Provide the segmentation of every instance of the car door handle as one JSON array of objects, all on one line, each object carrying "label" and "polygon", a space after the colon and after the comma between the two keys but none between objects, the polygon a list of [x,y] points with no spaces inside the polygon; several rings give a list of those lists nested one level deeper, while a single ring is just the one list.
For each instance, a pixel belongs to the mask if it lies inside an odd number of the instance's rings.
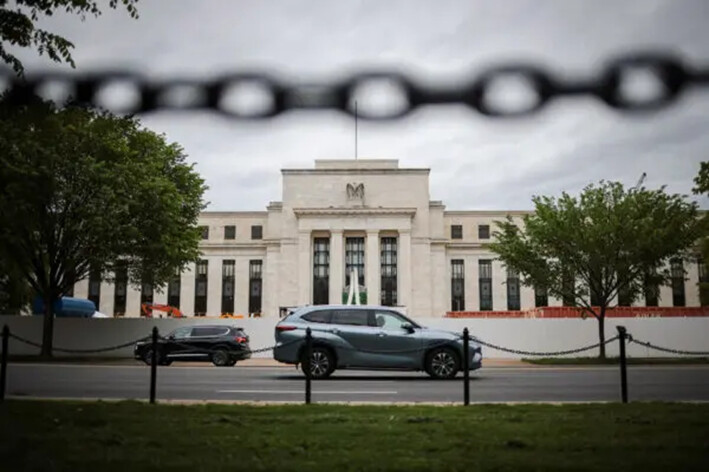
[{"label": "car door handle", "polygon": [[335,328],[334,328],[329,331],[334,334],[339,334],[340,330]]},{"label": "car door handle", "polygon": [[388,335],[384,332],[379,332],[378,335],[378,337],[385,337]]}]

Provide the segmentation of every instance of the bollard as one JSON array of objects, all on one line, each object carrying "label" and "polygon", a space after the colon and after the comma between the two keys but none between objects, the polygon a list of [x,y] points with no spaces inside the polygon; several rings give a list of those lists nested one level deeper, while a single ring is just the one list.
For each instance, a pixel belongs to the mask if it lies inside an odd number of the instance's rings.
[{"label": "bollard", "polygon": [[305,390],[305,403],[310,405],[311,401],[311,365],[310,365],[312,353],[312,334],[311,329],[309,326],[306,330],[305,349],[305,356],[303,364],[306,379]]},{"label": "bollard", "polygon": [[464,390],[464,405],[467,406],[469,405],[469,390],[470,386],[469,381],[469,358],[470,360],[469,351],[469,331],[467,327],[463,331],[463,364]]},{"label": "bollard", "polygon": [[5,398],[6,384],[7,369],[8,351],[8,345],[10,332],[9,328],[6,324],[2,330],[2,349],[0,371],[0,402],[3,402]]},{"label": "bollard", "polygon": [[621,387],[621,395],[622,403],[628,403],[627,378],[626,351],[625,350],[626,328],[622,326],[617,326],[619,336],[620,358]]},{"label": "bollard", "polygon": [[157,374],[158,352],[158,328],[153,326],[152,333],[152,351],[151,368],[150,391],[150,403],[153,404],[155,403],[156,393],[156,378]]}]

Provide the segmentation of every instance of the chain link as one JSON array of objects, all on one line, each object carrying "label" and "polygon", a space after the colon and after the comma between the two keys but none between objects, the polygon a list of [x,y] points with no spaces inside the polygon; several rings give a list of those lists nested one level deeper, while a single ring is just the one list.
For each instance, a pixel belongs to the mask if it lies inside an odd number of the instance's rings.
[{"label": "chain link", "polygon": [[634,339],[632,336],[628,335],[628,342],[633,343],[652,349],[663,352],[684,355],[709,356],[709,351],[691,351],[681,350],[663,347],[655,345],[649,342],[646,342]]},{"label": "chain link", "polygon": [[471,336],[471,340],[472,340],[484,346],[510,353],[521,355],[551,357],[561,355],[573,354],[597,348],[602,345],[607,344],[616,340],[620,337],[616,336],[605,341],[575,349],[560,351],[540,352],[526,351],[507,348],[483,341],[478,338]]},{"label": "chain link", "polygon": [[[83,353],[87,354],[90,353],[101,353],[120,349],[134,345],[139,342],[149,340],[150,336],[136,340],[113,346],[103,348],[91,349],[68,349],[56,347],[53,347],[52,350],[57,352],[78,354]],[[34,342],[11,333],[10,336],[18,341],[35,347],[42,348],[42,344]]]},{"label": "chain link", "polygon": [[[271,118],[291,110],[335,109],[354,117],[355,111],[354,102],[358,102],[357,114],[361,119],[388,120],[404,117],[421,106],[445,104],[464,104],[486,116],[525,116],[539,111],[552,100],[560,97],[585,95],[595,97],[614,109],[631,112],[644,112],[658,110],[671,104],[690,86],[708,87],[709,83],[709,67],[688,65],[677,55],[659,52],[634,52],[610,60],[592,77],[574,80],[552,74],[539,65],[518,63],[494,67],[447,87],[424,85],[396,71],[366,71],[329,83],[295,83],[261,72],[237,72],[203,80],[182,78],[159,81],[128,71],[102,71],[84,74],[49,72],[19,78],[10,70],[0,70],[0,93],[5,89],[10,91],[9,98],[16,104],[26,103],[36,94],[43,95],[47,87],[59,84],[74,101],[107,109],[112,112],[131,114],[165,109],[180,110],[212,110],[230,118],[252,120]],[[521,86],[532,100],[513,109],[495,102],[495,91],[511,79]],[[639,75],[652,77],[656,91],[646,97],[638,97],[631,93],[633,81]],[[368,87],[370,91],[382,91],[398,105],[374,106],[366,96]],[[133,97],[116,105],[116,95]]]}]

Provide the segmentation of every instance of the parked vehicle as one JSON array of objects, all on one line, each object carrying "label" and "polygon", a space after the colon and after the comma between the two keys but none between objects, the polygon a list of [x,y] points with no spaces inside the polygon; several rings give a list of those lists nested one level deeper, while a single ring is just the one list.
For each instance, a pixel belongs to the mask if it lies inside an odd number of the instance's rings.
[{"label": "parked vehicle", "polygon": [[[306,328],[312,328],[312,347],[310,361],[312,378],[326,378],[336,369],[383,369],[425,371],[434,379],[454,378],[462,367],[463,339],[460,333],[422,327],[402,314],[389,307],[338,305],[320,305],[300,308],[280,321],[275,328],[276,345],[273,357],[280,362],[290,364],[300,364],[304,362]],[[482,355],[481,346],[471,340],[469,346],[469,370],[481,368]]]},{"label": "parked vehicle", "polygon": [[[159,365],[169,365],[174,361],[210,361],[216,366],[233,366],[240,360],[249,359],[251,355],[249,344],[249,338],[242,327],[224,325],[195,325],[181,327],[174,330],[165,338],[159,338],[157,357]],[[144,361],[149,366],[152,362],[152,341],[142,341],[137,343],[134,348],[134,355],[136,359]]]}]

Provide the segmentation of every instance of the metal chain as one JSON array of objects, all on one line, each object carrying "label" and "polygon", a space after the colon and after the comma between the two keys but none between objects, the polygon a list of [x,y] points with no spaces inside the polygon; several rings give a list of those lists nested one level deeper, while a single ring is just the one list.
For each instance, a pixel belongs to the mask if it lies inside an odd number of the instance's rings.
[{"label": "metal chain", "polygon": [[537,356],[549,356],[549,357],[561,355],[572,354],[581,352],[597,348],[602,345],[607,344],[616,340],[620,337],[616,336],[601,343],[600,342],[592,345],[585,346],[580,348],[561,351],[540,352],[526,351],[507,348],[483,341],[478,338],[471,336],[471,340],[475,341],[484,346],[510,353],[522,355]]},{"label": "metal chain", "polygon": [[[53,351],[67,353],[73,353],[77,354],[82,353],[98,353],[116,350],[135,345],[137,342],[149,340],[150,336],[118,345],[103,348],[91,349],[68,349],[56,347],[51,348]],[[35,347],[42,348],[42,344],[34,342],[11,333],[10,337],[15,339],[21,342]]]},{"label": "metal chain", "polygon": [[[260,72],[237,72],[203,80],[180,78],[158,81],[130,71],[102,71],[84,74],[48,72],[17,78],[11,70],[0,71],[0,94],[7,88],[11,100],[16,104],[27,103],[36,94],[43,95],[46,88],[59,84],[74,101],[99,107],[113,112],[130,114],[164,109],[183,110],[212,110],[230,118],[253,120],[270,118],[291,110],[335,109],[354,117],[356,100],[359,104],[357,114],[361,119],[388,120],[404,117],[421,106],[445,104],[464,104],[486,116],[525,116],[539,111],[553,99],[565,96],[592,96],[617,110],[636,112],[659,110],[677,100],[684,91],[692,86],[708,87],[709,83],[709,67],[689,65],[676,55],[659,52],[636,52],[617,57],[609,61],[592,77],[574,80],[550,73],[541,66],[525,63],[514,63],[491,68],[459,82],[458,86],[436,87],[422,84],[397,71],[366,71],[329,83],[294,83]],[[513,109],[495,103],[494,92],[511,79],[520,84],[532,99],[525,105]],[[637,74],[654,78],[657,91],[652,95],[641,98],[629,93]],[[400,105],[381,108],[364,99],[368,89],[383,91]],[[122,104],[115,104],[116,95],[133,97]],[[253,106],[254,96],[262,104]]]},{"label": "metal chain", "polygon": [[655,345],[649,342],[646,342],[634,339],[632,336],[628,335],[628,342],[633,343],[652,349],[659,351],[676,354],[687,355],[695,355],[700,356],[709,355],[709,351],[691,351],[681,350],[663,347]]}]

